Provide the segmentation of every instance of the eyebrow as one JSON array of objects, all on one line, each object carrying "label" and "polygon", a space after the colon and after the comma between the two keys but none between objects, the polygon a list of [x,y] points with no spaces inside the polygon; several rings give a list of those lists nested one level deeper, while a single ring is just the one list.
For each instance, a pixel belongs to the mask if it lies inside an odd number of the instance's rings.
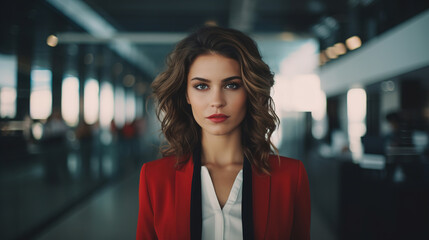
[{"label": "eyebrow", "polygon": [[[226,78],[221,81],[223,82],[227,82],[235,79],[239,79],[241,80],[243,79],[239,76],[233,76]],[[204,82],[210,82],[210,80],[203,78],[199,77],[195,77],[191,79],[191,81],[196,80],[198,80]]]}]

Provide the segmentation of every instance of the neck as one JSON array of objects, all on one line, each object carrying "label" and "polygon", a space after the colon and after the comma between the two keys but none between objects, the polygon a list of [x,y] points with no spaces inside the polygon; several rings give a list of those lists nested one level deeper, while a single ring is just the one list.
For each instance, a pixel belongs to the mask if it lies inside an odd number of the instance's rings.
[{"label": "neck", "polygon": [[232,165],[242,165],[243,161],[243,150],[241,140],[241,131],[236,131],[229,135],[224,135],[220,136],[210,135],[202,133],[202,156],[201,160],[202,165],[213,165],[221,167],[226,167]]}]

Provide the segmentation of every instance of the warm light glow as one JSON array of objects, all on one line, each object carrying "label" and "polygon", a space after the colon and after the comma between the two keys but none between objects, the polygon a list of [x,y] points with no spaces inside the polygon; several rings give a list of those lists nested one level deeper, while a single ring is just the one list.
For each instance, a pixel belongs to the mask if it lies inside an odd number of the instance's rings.
[{"label": "warm light glow", "polygon": [[328,129],[326,116],[327,106],[326,95],[321,88],[318,92],[314,97],[316,99],[314,108],[312,112],[311,112],[313,120],[312,129],[312,135],[317,139],[322,139],[326,134]]},{"label": "warm light glow", "polygon": [[99,109],[99,84],[97,80],[93,79],[88,79],[85,84],[84,89],[84,121],[88,124],[93,124],[98,121]]},{"label": "warm light glow", "polygon": [[46,119],[50,116],[52,109],[52,94],[51,90],[38,90],[40,91],[35,91],[31,93],[30,98],[30,114],[32,119]]},{"label": "warm light glow", "polygon": [[273,98],[275,102],[276,106],[276,111],[279,112],[287,111],[311,112],[319,106],[320,96],[320,79],[318,75],[314,74],[301,74],[303,75],[298,75],[291,79],[282,79],[282,75],[277,75],[275,80],[276,84],[274,89]]},{"label": "warm light glow", "polygon": [[345,45],[342,43],[339,43],[335,44],[333,48],[334,48],[335,53],[338,55],[344,55],[347,51]]},{"label": "warm light glow", "polygon": [[281,40],[284,41],[291,41],[295,40],[295,35],[293,33],[289,32],[282,32],[280,35]]},{"label": "warm light glow", "polygon": [[42,123],[38,122],[37,122],[33,124],[32,123],[31,130],[33,136],[36,140],[40,140],[42,138],[43,134],[43,127]]},{"label": "warm light glow", "polygon": [[314,110],[317,103],[320,99],[314,96],[319,96],[320,90],[320,80],[318,76],[314,74],[306,74],[304,75],[300,75],[296,76],[293,80],[293,85],[290,93],[293,99],[294,111],[300,111],[304,112],[309,111],[309,112]]},{"label": "warm light glow", "polygon": [[100,125],[103,127],[108,128],[114,116],[114,97],[113,88],[111,84],[107,82],[105,82],[101,84],[100,97]]},{"label": "warm light glow", "polygon": [[207,26],[218,26],[217,22],[214,20],[208,20],[206,21],[205,21],[204,25]]},{"label": "warm light glow", "polygon": [[136,104],[135,95],[133,91],[129,91],[127,92],[126,101],[126,122],[131,122],[135,119],[136,113]]},{"label": "warm light glow", "polygon": [[73,76],[69,76],[64,78],[62,84],[62,97],[61,102],[62,116],[65,122],[70,126],[77,126],[79,119],[79,79]]},{"label": "warm light glow", "polygon": [[349,147],[352,154],[352,157],[355,162],[357,162],[361,160],[364,152],[362,143],[361,138],[366,132],[366,126],[364,122],[356,123],[349,122],[348,130],[349,138]]},{"label": "warm light glow", "polygon": [[120,128],[125,124],[125,106],[126,108],[125,101],[125,95],[124,90],[123,88],[118,86],[118,87],[115,88],[115,94],[114,99],[115,97],[115,103],[114,112],[115,112],[114,116],[114,120],[117,127]]},{"label": "warm light glow", "polygon": [[315,106],[313,109],[312,114],[312,118],[315,120],[319,121],[323,119],[326,115],[326,109],[327,105],[326,100],[326,95],[320,88],[319,91],[317,93],[314,97],[316,99],[315,102]]},{"label": "warm light glow", "polygon": [[366,114],[366,93],[364,89],[356,88],[354,89],[350,89],[347,94],[347,108],[348,118],[349,122],[361,122],[365,120]]},{"label": "warm light glow", "polygon": [[335,47],[329,47],[326,49],[326,53],[327,57],[331,58],[329,59],[334,59],[338,58],[338,56],[334,48]]},{"label": "warm light glow", "polygon": [[346,41],[347,48],[350,50],[354,50],[360,47],[361,47],[362,43],[360,38],[358,36],[355,36],[348,38]]},{"label": "warm light glow", "polygon": [[320,65],[324,65],[325,63],[329,61],[329,60],[326,55],[325,52],[326,51],[324,51],[320,53],[319,56],[319,61]]},{"label": "warm light glow", "polygon": [[362,157],[363,153],[363,149],[362,145],[361,138],[366,132],[366,126],[365,122],[366,114],[366,106],[367,102],[365,90],[360,88],[356,88],[354,89],[350,89],[347,94],[347,103],[348,125],[348,133],[349,137],[350,149],[354,161],[360,161]]},{"label": "warm light glow", "polygon": [[302,75],[298,75],[291,79],[283,79],[283,76],[279,75],[275,77],[276,84],[274,85],[273,98],[276,105],[276,112],[288,112],[292,111],[305,112],[311,112],[315,110],[320,104],[320,81],[319,77],[315,74],[304,74]]},{"label": "warm light glow", "polygon": [[[297,49],[293,51],[280,62],[278,71],[275,75],[275,84],[272,90],[272,96],[275,103],[275,110],[280,119],[289,118],[293,112],[309,111],[313,111],[316,103],[314,103],[320,99],[314,97],[320,90],[320,80],[317,74],[315,74],[319,64],[319,47],[316,40],[309,40],[303,41]],[[283,136],[283,131],[281,126],[274,132],[272,139],[277,146],[283,142],[283,138],[287,139],[288,135]],[[302,114],[297,115],[302,116]]]},{"label": "warm light glow", "polygon": [[16,105],[17,93],[15,88],[8,87],[4,87],[0,89],[0,114],[1,118],[6,118],[6,117],[10,118],[14,118],[16,114]]},{"label": "warm light glow", "polygon": [[359,138],[365,134],[366,132],[366,126],[364,122],[360,122],[352,123],[354,122],[349,122],[348,131],[349,131],[349,135],[354,137],[355,136]]},{"label": "warm light glow", "polygon": [[49,35],[46,41],[46,42],[48,46],[53,47],[57,46],[58,42],[58,38],[54,35]]},{"label": "warm light glow", "polygon": [[52,79],[52,74],[50,70],[42,69],[31,70],[31,82],[30,105],[30,115],[32,119],[45,119],[49,117],[52,111],[52,89],[51,85]]}]

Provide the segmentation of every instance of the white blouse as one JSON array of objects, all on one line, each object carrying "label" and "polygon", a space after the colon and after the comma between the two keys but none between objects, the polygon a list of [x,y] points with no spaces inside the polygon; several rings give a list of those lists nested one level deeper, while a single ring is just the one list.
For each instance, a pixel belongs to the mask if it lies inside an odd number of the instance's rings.
[{"label": "white blouse", "polygon": [[238,173],[232,187],[227,201],[222,209],[219,204],[211,178],[208,170],[205,166],[201,166],[201,179],[202,211],[202,240],[214,240],[243,239],[242,232],[242,219],[241,215],[242,195],[243,169]]}]

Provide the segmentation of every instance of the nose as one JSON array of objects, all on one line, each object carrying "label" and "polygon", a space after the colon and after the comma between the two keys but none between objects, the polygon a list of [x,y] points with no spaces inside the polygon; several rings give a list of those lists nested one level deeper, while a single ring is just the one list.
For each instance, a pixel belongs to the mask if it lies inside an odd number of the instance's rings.
[{"label": "nose", "polygon": [[226,105],[226,102],[224,94],[222,90],[220,89],[215,89],[217,90],[213,90],[211,96],[211,101],[210,103],[211,107],[218,108],[220,108]]}]

